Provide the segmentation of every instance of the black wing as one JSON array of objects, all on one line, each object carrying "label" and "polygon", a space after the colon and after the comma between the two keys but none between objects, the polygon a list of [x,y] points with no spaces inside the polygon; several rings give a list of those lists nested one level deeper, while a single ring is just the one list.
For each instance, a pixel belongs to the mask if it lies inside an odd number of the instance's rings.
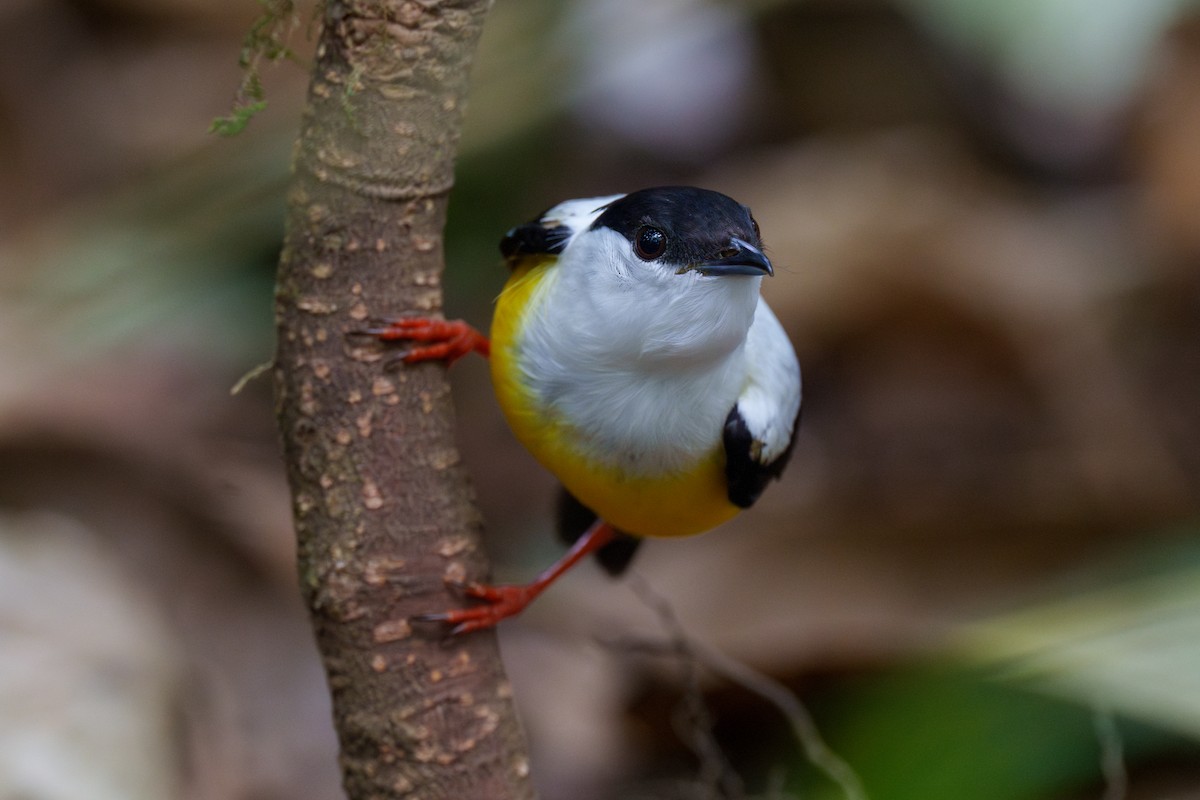
[{"label": "black wing", "polygon": [[735,403],[726,419],[723,434],[723,441],[726,458],[725,468],[729,499],[733,504],[746,509],[755,503],[769,482],[780,477],[791,456],[795,443],[801,412],[797,411],[792,428],[792,436],[785,450],[772,460],[764,462],[761,458],[763,442],[755,438]]},{"label": "black wing", "polygon": [[[562,487],[558,500],[557,509],[557,526],[560,539],[568,545],[574,544],[599,517]],[[619,531],[617,537],[597,550],[595,556],[598,562],[607,573],[613,576],[618,576],[629,566],[642,539]]]},{"label": "black wing", "polygon": [[523,257],[537,255],[558,255],[563,251],[572,234],[571,228],[562,224],[543,225],[539,220],[511,228],[500,241],[500,250],[506,261],[512,266]]}]

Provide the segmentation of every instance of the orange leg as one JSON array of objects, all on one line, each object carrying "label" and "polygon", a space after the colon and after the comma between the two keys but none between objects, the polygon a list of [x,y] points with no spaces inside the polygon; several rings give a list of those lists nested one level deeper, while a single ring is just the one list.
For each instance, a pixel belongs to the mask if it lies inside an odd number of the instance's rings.
[{"label": "orange leg", "polygon": [[409,364],[431,360],[444,360],[449,364],[474,351],[486,356],[490,355],[490,342],[487,337],[461,320],[443,320],[420,317],[405,317],[385,322],[381,325],[354,332],[360,335],[371,336],[385,342],[404,341],[417,343],[404,352],[398,359]]},{"label": "orange leg", "polygon": [[[492,627],[503,619],[519,614],[554,581],[585,557],[611,541],[618,535],[606,522],[596,520],[561,559],[528,584],[495,586],[478,583],[461,585],[461,590],[469,597],[485,603],[474,607],[413,616],[413,621],[452,624],[451,634],[456,635]],[[385,342],[398,341],[419,342],[398,357],[406,364],[429,360],[443,360],[450,363],[473,351],[490,356],[490,340],[461,320],[441,320],[408,316],[355,332],[359,335],[371,336]]]},{"label": "orange leg", "polygon": [[547,587],[585,557],[614,539],[617,532],[606,522],[597,520],[559,561],[543,572],[530,584],[497,586],[475,583],[462,585],[461,589],[467,596],[487,603],[474,607],[413,616],[413,621],[452,624],[451,634],[456,635],[492,627],[502,620],[520,613]]}]

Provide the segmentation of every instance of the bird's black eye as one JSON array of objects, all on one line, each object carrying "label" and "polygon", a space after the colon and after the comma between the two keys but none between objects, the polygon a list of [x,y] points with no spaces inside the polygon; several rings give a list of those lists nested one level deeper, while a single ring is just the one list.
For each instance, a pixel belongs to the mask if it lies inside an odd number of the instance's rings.
[{"label": "bird's black eye", "polygon": [[639,258],[648,261],[656,259],[664,253],[667,245],[667,236],[661,229],[648,225],[644,225],[637,229],[634,240],[635,251]]},{"label": "bird's black eye", "polygon": [[754,233],[757,238],[761,241],[761,232],[759,224],[755,218],[751,217],[751,221]]}]

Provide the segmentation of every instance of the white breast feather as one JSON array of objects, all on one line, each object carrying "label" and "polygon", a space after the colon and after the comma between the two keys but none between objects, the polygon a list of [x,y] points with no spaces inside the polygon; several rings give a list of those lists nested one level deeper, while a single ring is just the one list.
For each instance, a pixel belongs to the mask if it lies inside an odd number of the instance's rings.
[{"label": "white breast feather", "polygon": [[[771,452],[785,449],[799,399],[799,378],[789,378],[788,357],[795,374],[795,356],[780,325],[759,298],[760,278],[706,278],[696,273],[654,275],[631,255],[628,241],[612,230],[599,229],[569,244],[530,302],[529,316],[522,328],[519,357],[526,384],[547,408],[580,434],[577,444],[590,457],[637,475],[658,475],[686,468],[720,445],[725,418],[737,402],[755,438],[762,438]],[[772,418],[791,407],[786,421]]]}]

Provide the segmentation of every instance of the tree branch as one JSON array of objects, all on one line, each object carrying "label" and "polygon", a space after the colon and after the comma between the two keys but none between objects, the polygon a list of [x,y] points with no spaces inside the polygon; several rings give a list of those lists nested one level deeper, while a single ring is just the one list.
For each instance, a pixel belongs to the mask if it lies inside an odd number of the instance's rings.
[{"label": "tree branch", "polygon": [[278,411],[293,495],[301,580],[331,688],[346,791],[350,798],[531,798],[526,750],[492,633],[477,634],[445,643],[414,633],[406,621],[411,615],[447,607],[443,577],[484,577],[488,569],[480,545],[480,523],[453,439],[453,417],[445,371],[438,364],[386,371],[378,347],[360,346],[346,335],[370,319],[413,311],[440,314],[443,228],[470,62],[488,5],[487,0],[328,0],[296,158],[284,248],[280,259],[276,306],[278,337],[275,371]]}]

